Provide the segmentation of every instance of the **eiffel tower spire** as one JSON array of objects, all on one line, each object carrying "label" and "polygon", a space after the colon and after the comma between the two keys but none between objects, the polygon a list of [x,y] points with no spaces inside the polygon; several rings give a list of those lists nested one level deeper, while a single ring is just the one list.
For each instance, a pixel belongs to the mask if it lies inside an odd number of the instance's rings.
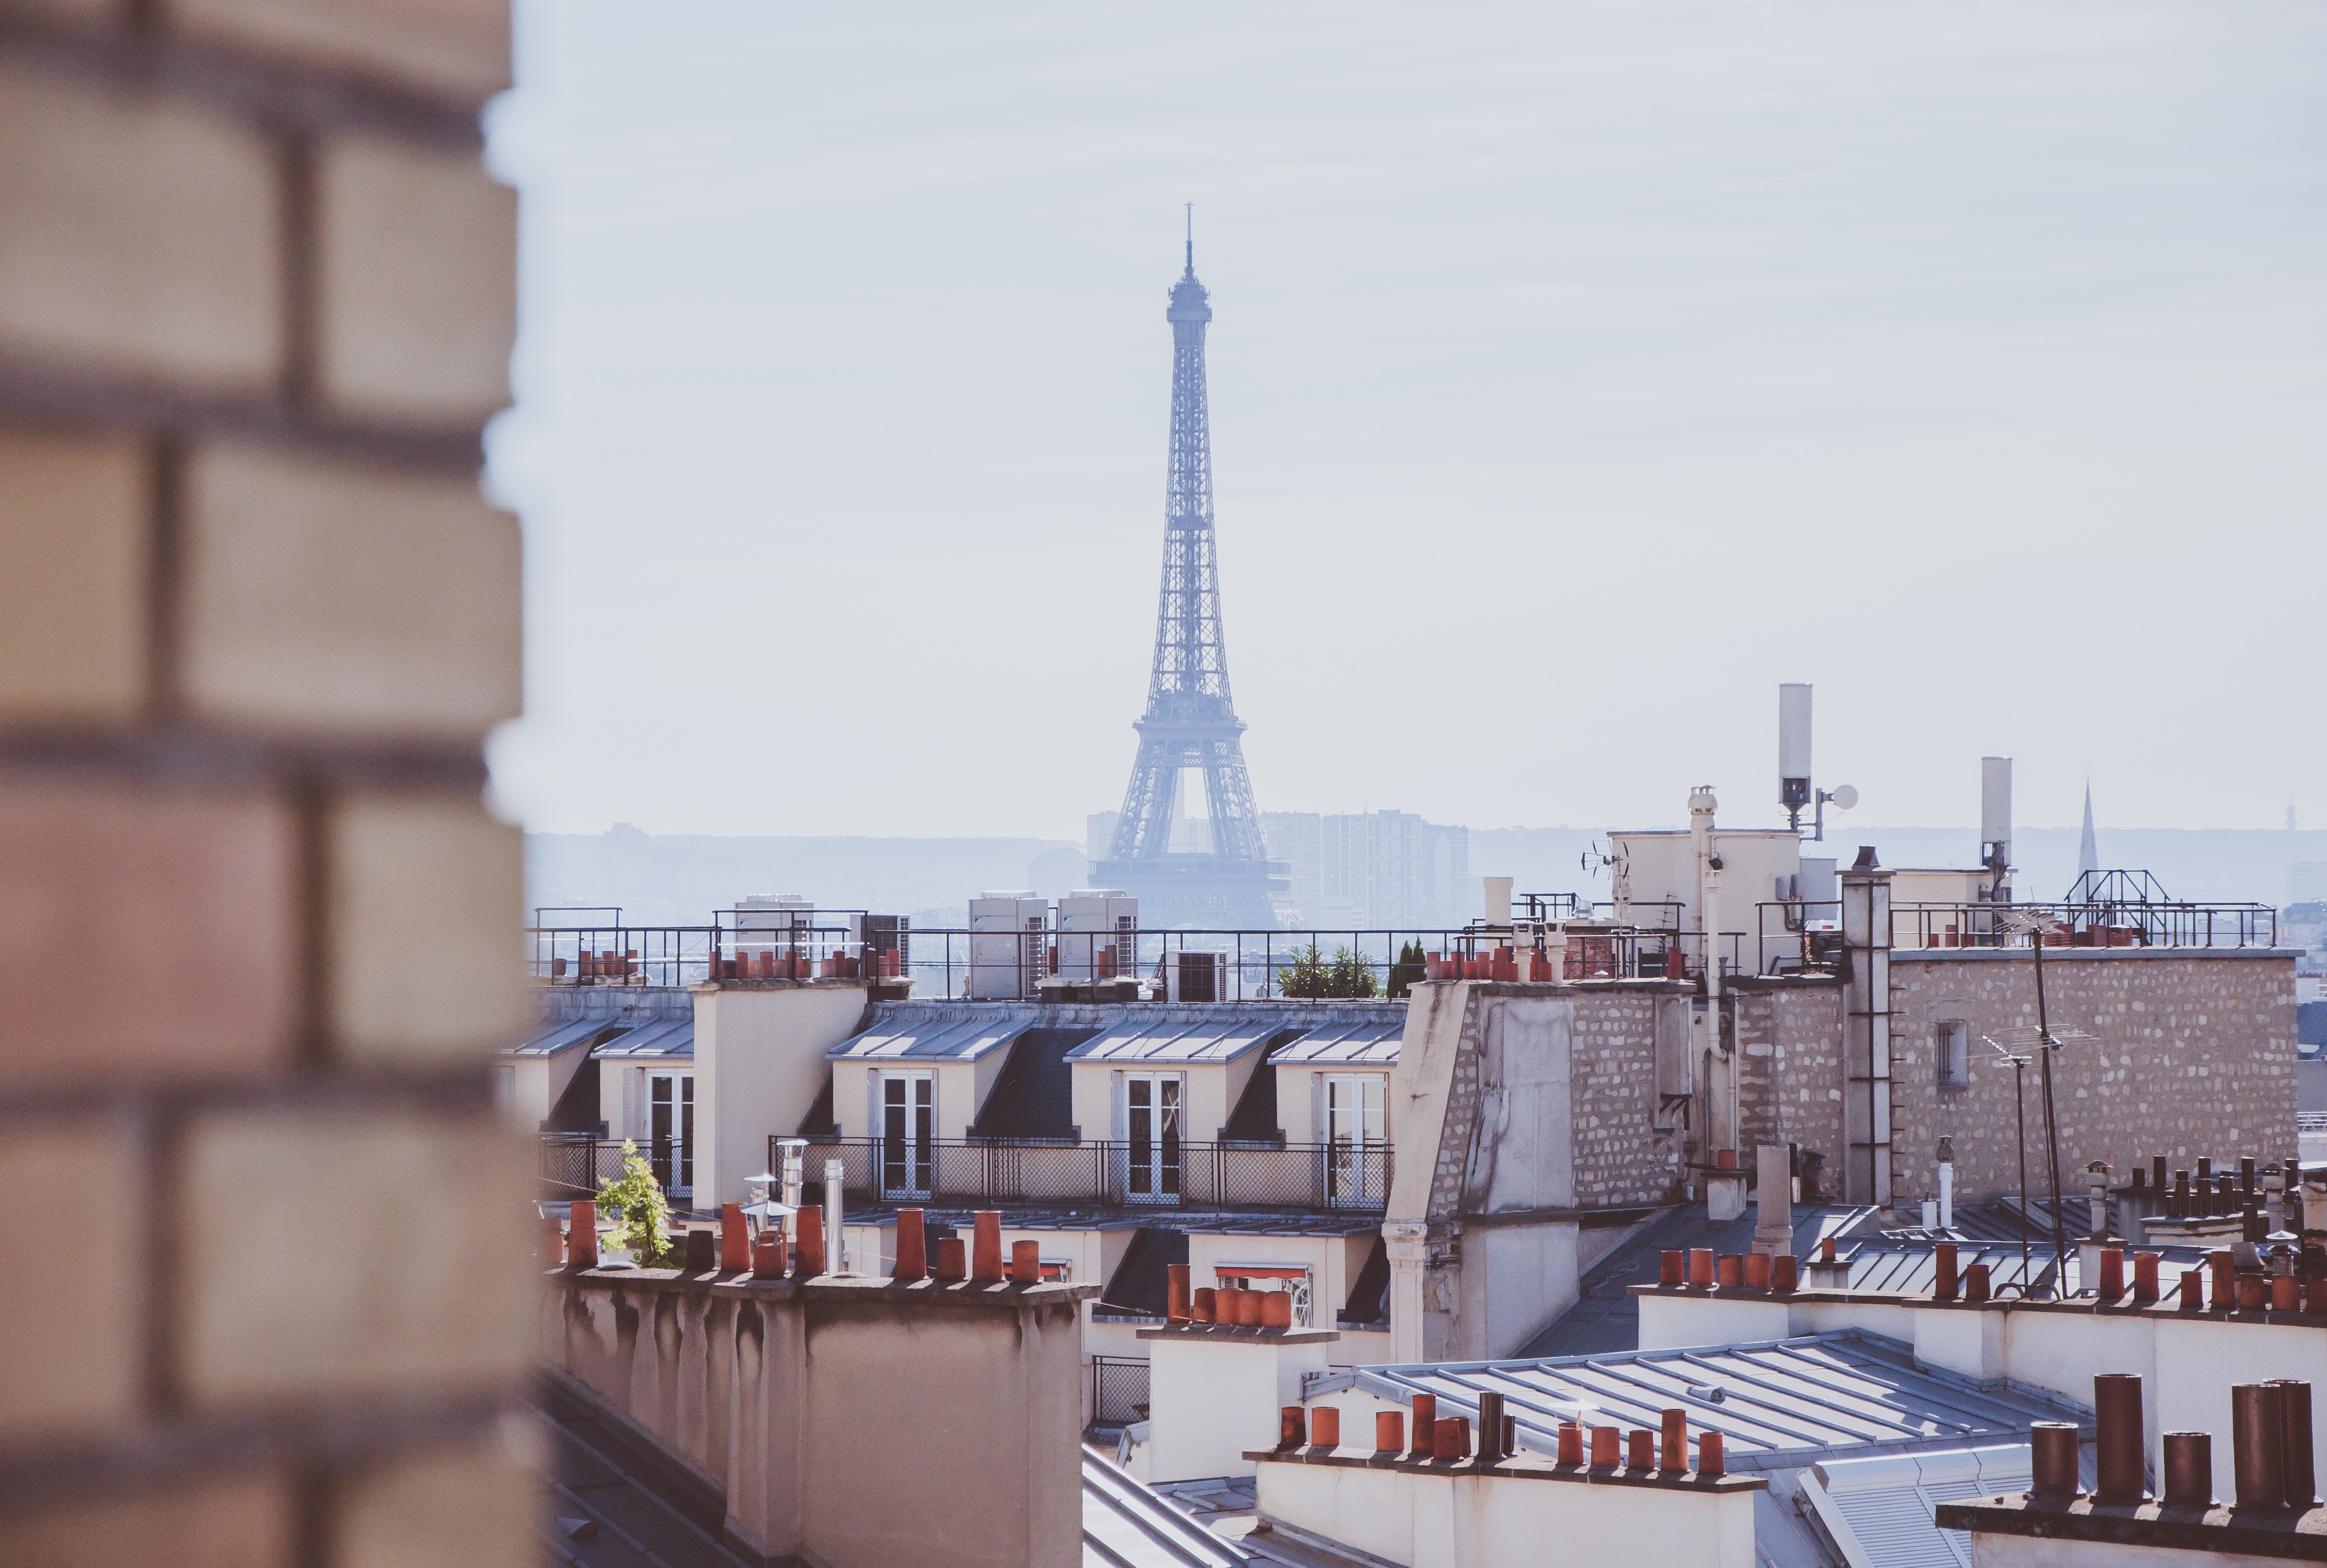
[{"label": "eiffel tower spire", "polygon": [[[1135,726],[1141,742],[1108,856],[1093,866],[1094,878],[1126,887],[1142,899],[1142,925],[1253,928],[1276,924],[1267,895],[1284,883],[1283,868],[1269,862],[1241,750],[1242,723],[1233,708],[1226,657],[1216,551],[1205,359],[1206,330],[1212,317],[1207,291],[1193,273],[1192,217],[1184,272],[1170,291],[1168,312],[1174,349],[1164,555],[1156,635],[1146,710]],[[1173,845],[1173,835],[1187,810],[1183,793],[1200,773],[1209,820],[1209,844]]]}]

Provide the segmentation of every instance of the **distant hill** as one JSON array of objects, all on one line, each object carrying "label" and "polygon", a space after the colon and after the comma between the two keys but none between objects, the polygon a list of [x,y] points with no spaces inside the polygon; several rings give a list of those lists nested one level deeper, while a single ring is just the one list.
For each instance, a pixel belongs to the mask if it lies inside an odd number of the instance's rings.
[{"label": "distant hill", "polygon": [[[531,904],[619,904],[631,924],[699,924],[742,896],[798,892],[827,908],[856,908],[914,915],[947,911],[957,921],[967,898],[988,888],[1030,888],[1051,897],[1081,882],[1085,870],[1079,842],[1027,837],[907,838],[654,835],[621,824],[598,835],[539,834],[528,837],[528,891]],[[2290,862],[2327,860],[2327,831],[2100,828],[2097,837],[2104,867],[2149,870],[2176,899],[2284,903]],[[1606,891],[1606,880],[1587,880],[1578,858],[1606,836],[1604,829],[1472,828],[1468,861],[1472,877],[1510,874],[1519,891]],[[1892,867],[1970,865],[1977,854],[1974,828],[1852,827],[1829,821],[1827,850],[1846,864],[1867,844]],[[2058,898],[2074,880],[2079,829],[2022,827],[2014,842],[2022,898]]]},{"label": "distant hill", "polygon": [[542,905],[621,905],[625,921],[635,924],[705,924],[713,911],[752,895],[799,893],[823,907],[905,913],[965,908],[967,898],[985,890],[1035,887],[1052,895],[1066,888],[1048,886],[1069,863],[1054,852],[1066,849],[1079,861],[1083,848],[1078,842],[1036,838],[909,838],[651,835],[623,824],[599,835],[535,834],[527,838],[528,902]]}]

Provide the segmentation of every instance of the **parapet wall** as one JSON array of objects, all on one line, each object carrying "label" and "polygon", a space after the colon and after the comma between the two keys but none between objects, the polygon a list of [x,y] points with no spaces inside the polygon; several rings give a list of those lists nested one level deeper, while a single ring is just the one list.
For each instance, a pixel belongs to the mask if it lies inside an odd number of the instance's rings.
[{"label": "parapet wall", "polygon": [[1081,1562],[1079,1303],[1095,1286],[987,1284],[820,1277],[802,1281],[656,1270],[566,1270],[549,1274],[540,1324],[542,1355],[724,1496],[730,1545],[769,1562],[869,1568],[901,1563],[977,1568],[1073,1568]]}]

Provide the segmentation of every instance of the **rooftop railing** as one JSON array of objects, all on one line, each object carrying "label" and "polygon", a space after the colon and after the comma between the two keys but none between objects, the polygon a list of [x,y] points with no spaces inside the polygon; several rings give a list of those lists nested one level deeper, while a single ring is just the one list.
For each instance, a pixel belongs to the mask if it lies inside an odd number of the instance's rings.
[{"label": "rooftop railing", "polygon": [[[2029,947],[2035,937],[2002,919],[2005,911],[2044,921],[2043,942],[2047,947],[2146,947],[2207,949],[2276,947],[2278,941],[2277,910],[2257,903],[2143,902],[2097,899],[2052,902],[1895,903],[1891,906],[1892,950]],[[1758,904],[1758,973],[1788,973],[1830,966],[1841,950],[1840,902],[1797,901]]]},{"label": "rooftop railing", "polygon": [[[683,986],[713,979],[887,979],[911,982],[916,996],[1034,1000],[1050,981],[1092,988],[1089,998],[1209,1003],[1381,997],[1425,975],[1422,963],[1400,964],[1401,952],[1482,956],[1510,941],[1509,930],[1472,928],[989,931],[958,929],[878,929],[854,920],[827,922],[820,910],[816,922],[777,929],[740,929],[731,926],[536,925],[528,929],[530,975],[547,984]],[[1654,976],[1666,973],[1668,949],[1703,953],[1701,935],[1595,921],[1569,930],[1567,974],[1577,978]],[[1738,940],[1724,938],[1725,956],[1733,970],[1738,963]]]},{"label": "rooftop railing", "polygon": [[[1391,1175],[1392,1149],[1382,1143],[1289,1144],[1183,1141],[907,1140],[809,1139],[803,1165],[810,1184],[820,1191],[827,1161],[840,1161],[847,1201],[974,1206],[1027,1204],[1061,1207],[1230,1209],[1316,1211],[1378,1211],[1384,1209]],[[780,1169],[780,1137],[769,1139],[769,1169]]]}]

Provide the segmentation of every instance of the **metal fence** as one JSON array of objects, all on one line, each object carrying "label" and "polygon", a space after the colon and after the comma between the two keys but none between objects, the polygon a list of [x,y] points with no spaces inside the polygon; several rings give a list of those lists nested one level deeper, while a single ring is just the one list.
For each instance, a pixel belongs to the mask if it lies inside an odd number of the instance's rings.
[{"label": "metal fence", "polygon": [[[2033,938],[2000,919],[2006,911],[2047,921],[2046,947],[2145,947],[2209,948],[2277,946],[2277,911],[2267,905],[2250,903],[2134,902],[2098,900],[2049,902],[1893,903],[1891,908],[1892,950],[2028,947]],[[1839,901],[1770,901],[1757,905],[1759,973],[1768,974],[1829,965],[1841,947]]]},{"label": "metal fence", "polygon": [[621,1176],[626,1156],[620,1140],[603,1140],[584,1134],[541,1134],[538,1143],[538,1175],[544,1197],[562,1200],[591,1199],[603,1182]]},{"label": "metal fence", "polygon": [[1119,1427],[1146,1420],[1150,1406],[1150,1363],[1144,1359],[1095,1356],[1091,1364],[1092,1389],[1090,1423],[1093,1426]]},{"label": "metal fence", "polygon": [[[842,1162],[844,1194],[859,1201],[977,1204],[1021,1203],[1377,1211],[1384,1209],[1391,1175],[1392,1151],[1387,1144],[1267,1144],[1227,1143],[1097,1141],[810,1139],[803,1169],[810,1184],[821,1189],[827,1161]],[[781,1156],[777,1137],[770,1137],[770,1170]]]},{"label": "metal fence", "polygon": [[669,1138],[631,1140],[634,1147],[625,1150],[625,1140],[599,1138],[585,1134],[543,1133],[538,1139],[537,1171],[543,1198],[559,1201],[591,1199],[603,1183],[621,1176],[628,1155],[634,1153],[647,1159],[657,1181],[667,1194],[672,1190],[672,1160],[676,1141]]}]

